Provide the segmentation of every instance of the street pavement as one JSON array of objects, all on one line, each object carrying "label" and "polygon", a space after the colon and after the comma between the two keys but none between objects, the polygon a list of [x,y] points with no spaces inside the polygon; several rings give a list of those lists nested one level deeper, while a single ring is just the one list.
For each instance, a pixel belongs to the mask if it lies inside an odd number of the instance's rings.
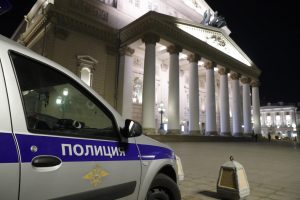
[{"label": "street pavement", "polygon": [[300,147],[292,142],[278,142],[272,141],[271,143],[263,142],[174,142],[165,142],[175,150],[176,154],[180,156],[183,166],[185,176],[185,180],[179,183],[182,196],[182,200],[206,200],[223,199],[216,193],[216,188],[220,166],[224,163],[228,161],[231,154],[234,159],[244,166],[250,187],[250,195],[245,199],[250,200],[300,200]]}]

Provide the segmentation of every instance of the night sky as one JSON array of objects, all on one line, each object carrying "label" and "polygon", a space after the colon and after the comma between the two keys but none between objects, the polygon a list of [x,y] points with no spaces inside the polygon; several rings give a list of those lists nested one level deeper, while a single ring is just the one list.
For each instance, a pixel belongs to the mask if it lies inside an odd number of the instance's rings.
[{"label": "night sky", "polygon": [[[300,102],[300,85],[298,81],[300,78],[299,74],[300,60],[300,35],[298,7],[296,5],[297,1],[293,0],[278,1],[274,0],[205,0],[215,11],[224,17],[231,32],[231,37],[257,66],[262,70],[260,92],[261,104],[264,105],[268,102],[274,103],[280,101],[287,103],[293,103]],[[0,34],[10,37],[21,21],[35,2],[35,0],[10,0],[14,7],[8,12],[0,16]]]}]

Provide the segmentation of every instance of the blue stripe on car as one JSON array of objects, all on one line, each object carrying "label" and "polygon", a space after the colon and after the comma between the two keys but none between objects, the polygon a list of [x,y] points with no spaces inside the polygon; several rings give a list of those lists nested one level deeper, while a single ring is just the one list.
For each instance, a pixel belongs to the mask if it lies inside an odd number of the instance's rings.
[{"label": "blue stripe on car", "polygon": [[17,153],[15,142],[12,134],[6,133],[0,133],[0,163],[14,163],[18,162],[18,158]]},{"label": "blue stripe on car", "polygon": [[[115,141],[93,140],[89,139],[73,138],[58,137],[54,136],[42,135],[36,135],[16,134],[21,154],[22,162],[31,162],[34,157],[40,155],[51,155],[59,157],[63,162],[100,161],[116,161],[137,160],[142,159],[143,160],[166,159],[174,159],[173,152],[169,149],[163,147],[143,144],[138,144],[138,148],[136,144],[134,143],[129,143],[124,147],[125,151],[125,156],[119,155],[112,156],[96,155],[92,155],[90,151],[86,156],[86,146],[93,147],[97,147],[101,146],[107,148],[105,149],[111,148],[115,149],[120,147],[120,143]],[[0,162],[3,163],[7,163],[18,162],[18,160],[14,141],[11,133],[0,133],[0,153],[1,151]],[[71,156],[68,151],[63,156],[62,148],[62,144],[67,144],[74,148],[75,145],[84,147],[84,154],[80,156],[75,155],[73,151]],[[32,146],[36,146],[38,150],[35,152],[30,150]],[[138,150],[139,150],[141,154],[141,158],[140,158]]]}]

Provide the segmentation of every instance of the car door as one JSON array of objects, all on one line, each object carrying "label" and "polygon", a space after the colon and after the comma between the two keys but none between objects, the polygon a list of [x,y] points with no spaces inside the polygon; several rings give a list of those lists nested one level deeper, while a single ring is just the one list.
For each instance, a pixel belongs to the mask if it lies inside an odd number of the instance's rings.
[{"label": "car door", "polygon": [[[3,75],[2,63],[0,58],[0,113],[1,111],[0,118],[0,181],[0,189],[1,199],[12,200],[18,200],[19,184],[19,161],[16,144],[14,138],[14,136],[12,132],[10,115],[9,110],[9,105],[8,103],[5,83]],[[0,57],[1,59],[1,52]]]},{"label": "car door", "polygon": [[[65,73],[53,67],[10,50],[10,55],[14,68],[22,101],[22,112],[19,108],[19,115],[23,112],[26,129],[14,129],[21,154],[21,171],[20,200],[63,199],[81,200],[88,199],[136,199],[139,188],[141,169],[138,150],[134,138],[130,139],[125,143],[120,142],[120,130],[113,113],[90,91]],[[12,124],[21,124],[16,122]]]}]

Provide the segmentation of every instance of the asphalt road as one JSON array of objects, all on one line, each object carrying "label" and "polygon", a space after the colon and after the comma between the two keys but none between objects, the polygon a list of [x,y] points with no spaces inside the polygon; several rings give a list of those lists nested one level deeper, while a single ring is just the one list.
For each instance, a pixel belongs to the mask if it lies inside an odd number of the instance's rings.
[{"label": "asphalt road", "polygon": [[183,200],[221,199],[223,199],[216,193],[216,188],[220,166],[229,160],[229,156],[233,155],[234,159],[243,165],[245,169],[250,187],[250,195],[245,199],[250,200],[300,200],[300,147],[291,142],[273,142],[269,143],[241,142],[169,142],[168,145],[172,147],[182,160],[185,176],[185,180],[180,183],[180,188]]}]

